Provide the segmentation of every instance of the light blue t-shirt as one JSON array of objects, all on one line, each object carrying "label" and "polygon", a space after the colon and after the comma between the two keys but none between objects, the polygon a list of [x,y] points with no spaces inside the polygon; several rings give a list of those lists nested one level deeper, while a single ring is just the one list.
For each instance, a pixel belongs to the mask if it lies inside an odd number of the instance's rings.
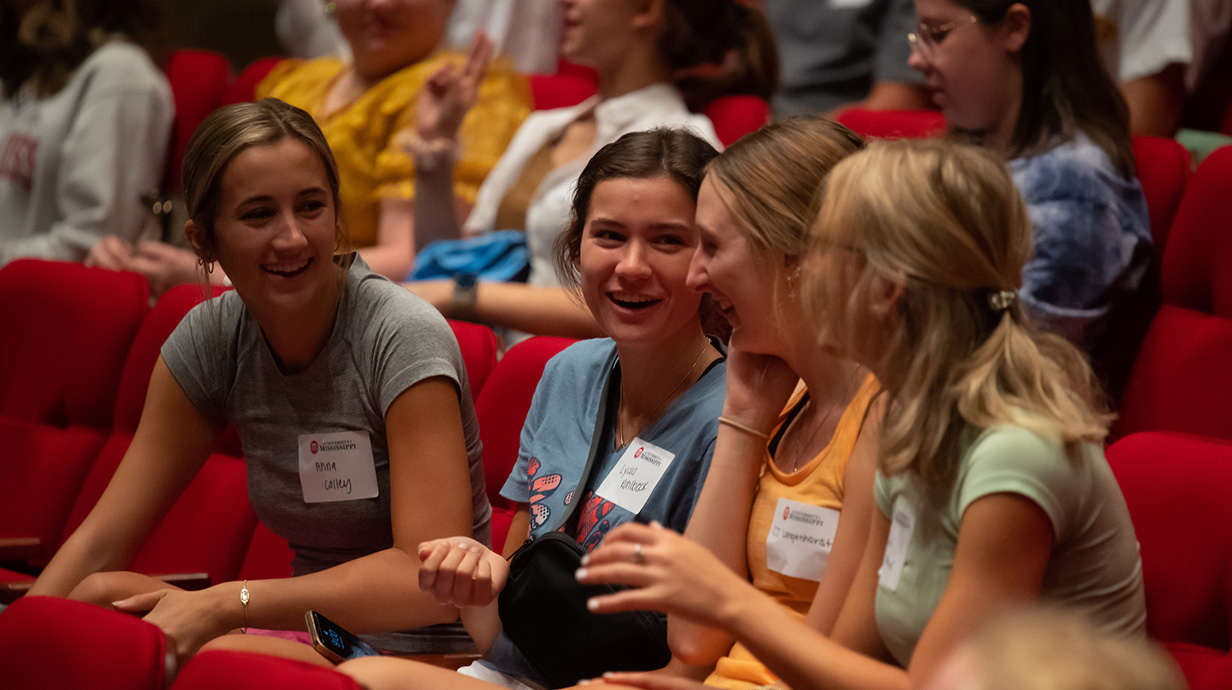
[{"label": "light blue t-shirt", "polygon": [[1111,308],[1136,291],[1151,261],[1152,236],[1145,196],[1138,180],[1119,176],[1107,155],[1083,134],[1038,156],[1014,159],[1008,164],[1015,183],[1026,203],[1032,224],[1033,255],[1023,268],[1023,285],[1020,295],[1029,312],[1043,327],[1088,350],[1099,338]]}]

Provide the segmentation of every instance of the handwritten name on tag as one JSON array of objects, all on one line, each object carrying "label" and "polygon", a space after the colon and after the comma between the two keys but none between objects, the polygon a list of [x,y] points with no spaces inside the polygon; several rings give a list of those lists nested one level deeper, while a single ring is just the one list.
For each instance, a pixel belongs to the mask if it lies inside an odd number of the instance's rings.
[{"label": "handwritten name on tag", "polygon": [[614,468],[608,474],[596,491],[599,496],[634,514],[639,513],[674,459],[674,454],[636,437],[630,444]]},{"label": "handwritten name on tag", "polygon": [[770,570],[792,577],[816,581],[820,580],[833,545],[840,516],[838,510],[808,504],[780,497],[767,539],[767,566]]},{"label": "handwritten name on tag", "polygon": [[379,495],[374,460],[368,431],[347,431],[329,433],[301,434],[298,440],[299,470],[304,501],[308,503],[331,502],[373,498]]}]

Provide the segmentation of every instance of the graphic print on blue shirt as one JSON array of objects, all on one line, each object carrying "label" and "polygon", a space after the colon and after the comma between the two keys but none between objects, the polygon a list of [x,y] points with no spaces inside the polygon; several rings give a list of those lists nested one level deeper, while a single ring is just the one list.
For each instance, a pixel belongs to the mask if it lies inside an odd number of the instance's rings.
[{"label": "graphic print on blue shirt", "polygon": [[596,494],[591,490],[585,494],[583,503],[579,511],[579,518],[576,538],[586,552],[593,550],[602,540],[612,526],[610,520],[605,519],[615,506],[613,502],[604,499]]},{"label": "graphic print on blue shirt", "polygon": [[[542,465],[537,458],[531,457],[528,462],[528,475],[530,526],[531,531],[545,524],[551,515],[551,510],[544,499],[549,498],[559,487],[563,477],[558,473],[547,474],[541,477],[536,476]],[[567,506],[572,496],[572,492],[564,498]]]}]

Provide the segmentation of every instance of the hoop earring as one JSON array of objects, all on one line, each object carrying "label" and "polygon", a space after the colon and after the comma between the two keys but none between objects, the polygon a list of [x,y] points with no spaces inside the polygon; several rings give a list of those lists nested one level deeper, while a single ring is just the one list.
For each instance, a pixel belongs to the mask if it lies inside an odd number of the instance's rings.
[{"label": "hoop earring", "polygon": [[197,264],[201,267],[207,277],[213,274],[214,267],[214,261],[207,261],[203,258],[198,258]]}]

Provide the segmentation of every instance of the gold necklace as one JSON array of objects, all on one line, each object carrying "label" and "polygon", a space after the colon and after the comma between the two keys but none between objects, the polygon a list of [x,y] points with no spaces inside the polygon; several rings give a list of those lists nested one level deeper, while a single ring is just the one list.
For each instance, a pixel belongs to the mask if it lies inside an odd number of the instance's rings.
[{"label": "gold necklace", "polygon": [[631,437],[626,440],[620,408],[625,398],[623,372],[620,383],[620,397],[617,410],[617,441],[616,450],[625,447],[632,439],[637,437],[654,419],[659,409],[677,389],[688,380],[708,348],[710,344],[707,338],[693,363],[682,379],[665,394],[650,412],[649,417],[651,421],[641,426]]},{"label": "gold necklace", "polygon": [[[832,406],[815,426],[806,443],[797,438],[793,439],[792,447],[794,451],[790,473],[798,471],[802,455],[815,441],[820,431],[825,425],[834,412],[834,408]],[[809,403],[810,405],[814,403],[816,399],[810,398]],[[796,418],[800,421],[801,415]]]}]

